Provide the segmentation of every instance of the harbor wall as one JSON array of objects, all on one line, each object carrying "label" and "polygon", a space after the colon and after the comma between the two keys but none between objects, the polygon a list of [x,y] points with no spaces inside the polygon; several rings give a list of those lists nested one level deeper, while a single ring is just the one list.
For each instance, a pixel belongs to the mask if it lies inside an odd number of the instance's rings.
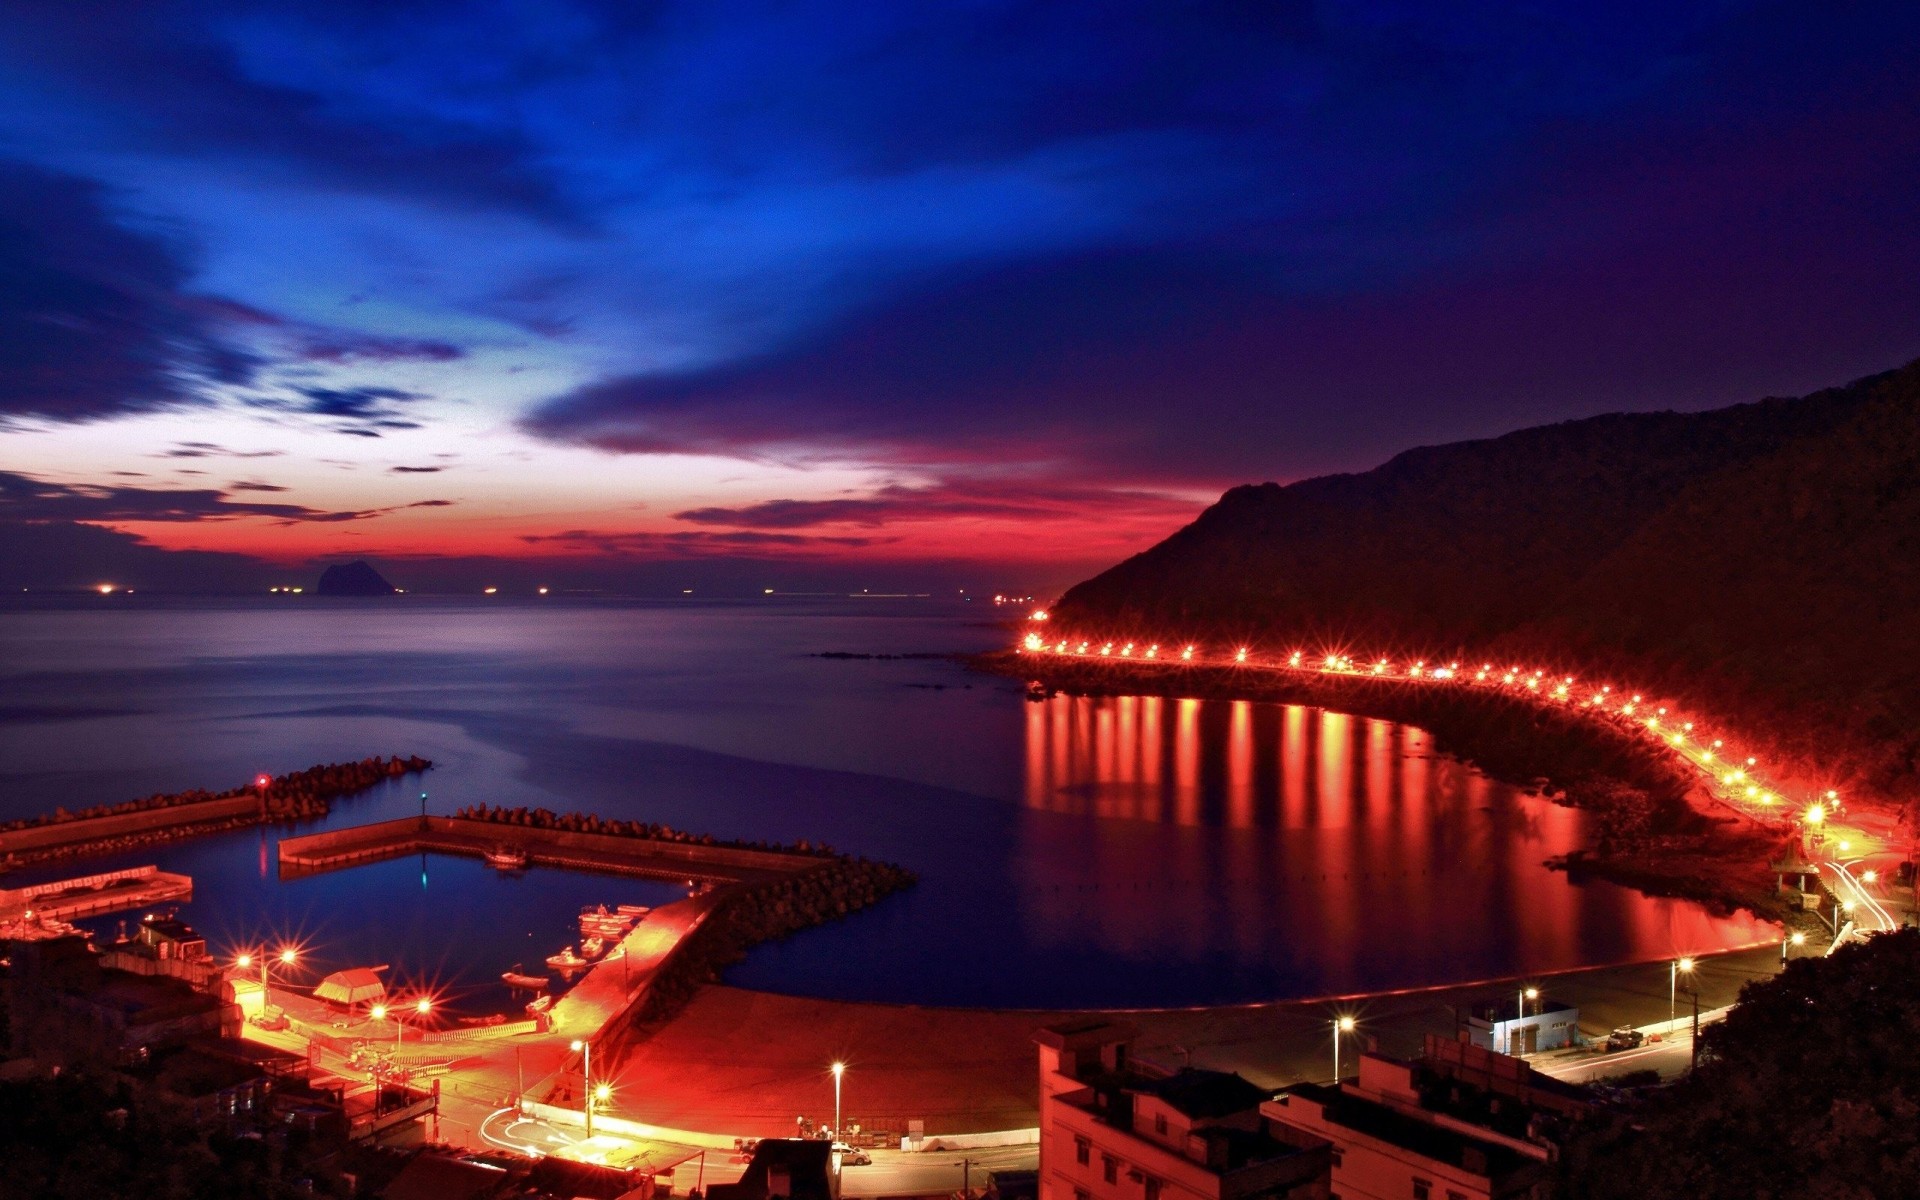
[{"label": "harbor wall", "polygon": [[0,833],[0,856],[32,853],[65,845],[110,839],[160,828],[184,826],[256,814],[261,811],[261,799],[256,793],[226,798],[161,806],[139,811],[51,822]]},{"label": "harbor wall", "polygon": [[820,866],[831,860],[819,856],[561,830],[463,818],[432,816],[404,818],[281,839],[278,855],[282,873],[326,870],[422,850],[473,856],[497,846],[518,849],[558,865],[654,873],[666,878],[681,877],[722,881],[787,874]]}]

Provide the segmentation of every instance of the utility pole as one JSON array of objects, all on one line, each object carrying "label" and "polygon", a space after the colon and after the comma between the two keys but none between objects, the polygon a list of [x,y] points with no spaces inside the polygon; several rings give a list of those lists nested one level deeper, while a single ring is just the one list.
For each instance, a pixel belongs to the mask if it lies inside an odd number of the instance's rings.
[{"label": "utility pole", "polygon": [[970,1170],[973,1161],[969,1158],[964,1158],[957,1164],[963,1168],[963,1185],[961,1191],[963,1198],[970,1193]]},{"label": "utility pole", "polygon": [[1697,1066],[1700,1028],[1699,995],[1697,987],[1692,989],[1693,1012],[1692,1019],[1692,1039],[1690,1047],[1690,1074]]}]

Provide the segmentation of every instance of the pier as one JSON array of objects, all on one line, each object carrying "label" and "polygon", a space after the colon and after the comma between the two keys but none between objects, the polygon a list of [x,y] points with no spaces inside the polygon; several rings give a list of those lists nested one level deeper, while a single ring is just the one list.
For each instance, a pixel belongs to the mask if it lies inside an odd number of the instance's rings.
[{"label": "pier", "polygon": [[288,880],[424,852],[482,859],[504,848],[524,853],[529,865],[662,880],[693,881],[720,884],[759,882],[820,867],[825,860],[811,855],[553,829],[455,817],[430,816],[406,818],[281,839],[278,850],[279,876]]},{"label": "pier", "polygon": [[192,879],[188,876],[159,870],[154,866],[144,866],[15,889],[0,889],[0,922],[10,925],[68,921],[106,913],[167,903],[182,903],[192,900]]}]

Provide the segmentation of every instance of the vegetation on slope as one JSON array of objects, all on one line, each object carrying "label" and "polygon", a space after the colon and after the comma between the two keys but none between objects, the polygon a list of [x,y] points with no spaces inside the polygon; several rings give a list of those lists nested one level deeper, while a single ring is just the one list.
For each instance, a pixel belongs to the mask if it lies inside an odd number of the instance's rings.
[{"label": "vegetation on slope", "polygon": [[1913,1034],[1920,1026],[1920,930],[1906,929],[1850,945],[1830,956],[1794,960],[1780,976],[1748,985],[1724,1021],[1705,1029],[1697,1071],[1626,1110],[1608,1114],[1574,1140],[1562,1164],[1561,1195],[1571,1200],[1641,1200],[1788,1197],[1858,1200],[1920,1194],[1920,1051]]}]

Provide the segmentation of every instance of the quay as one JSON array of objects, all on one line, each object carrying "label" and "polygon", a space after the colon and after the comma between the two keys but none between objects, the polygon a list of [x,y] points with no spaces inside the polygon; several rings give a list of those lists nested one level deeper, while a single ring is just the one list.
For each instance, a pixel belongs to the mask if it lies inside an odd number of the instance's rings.
[{"label": "quay", "polygon": [[193,888],[190,876],[158,870],[156,866],[144,866],[15,889],[0,889],[0,922],[24,919],[30,912],[35,919],[69,920],[164,903],[183,903],[191,900]]},{"label": "quay", "polygon": [[458,817],[430,816],[406,818],[281,839],[278,850],[279,874],[287,880],[423,852],[478,858],[505,849],[523,852],[529,865],[647,878],[725,884],[760,882],[820,867],[827,860],[811,855],[553,829]]}]

